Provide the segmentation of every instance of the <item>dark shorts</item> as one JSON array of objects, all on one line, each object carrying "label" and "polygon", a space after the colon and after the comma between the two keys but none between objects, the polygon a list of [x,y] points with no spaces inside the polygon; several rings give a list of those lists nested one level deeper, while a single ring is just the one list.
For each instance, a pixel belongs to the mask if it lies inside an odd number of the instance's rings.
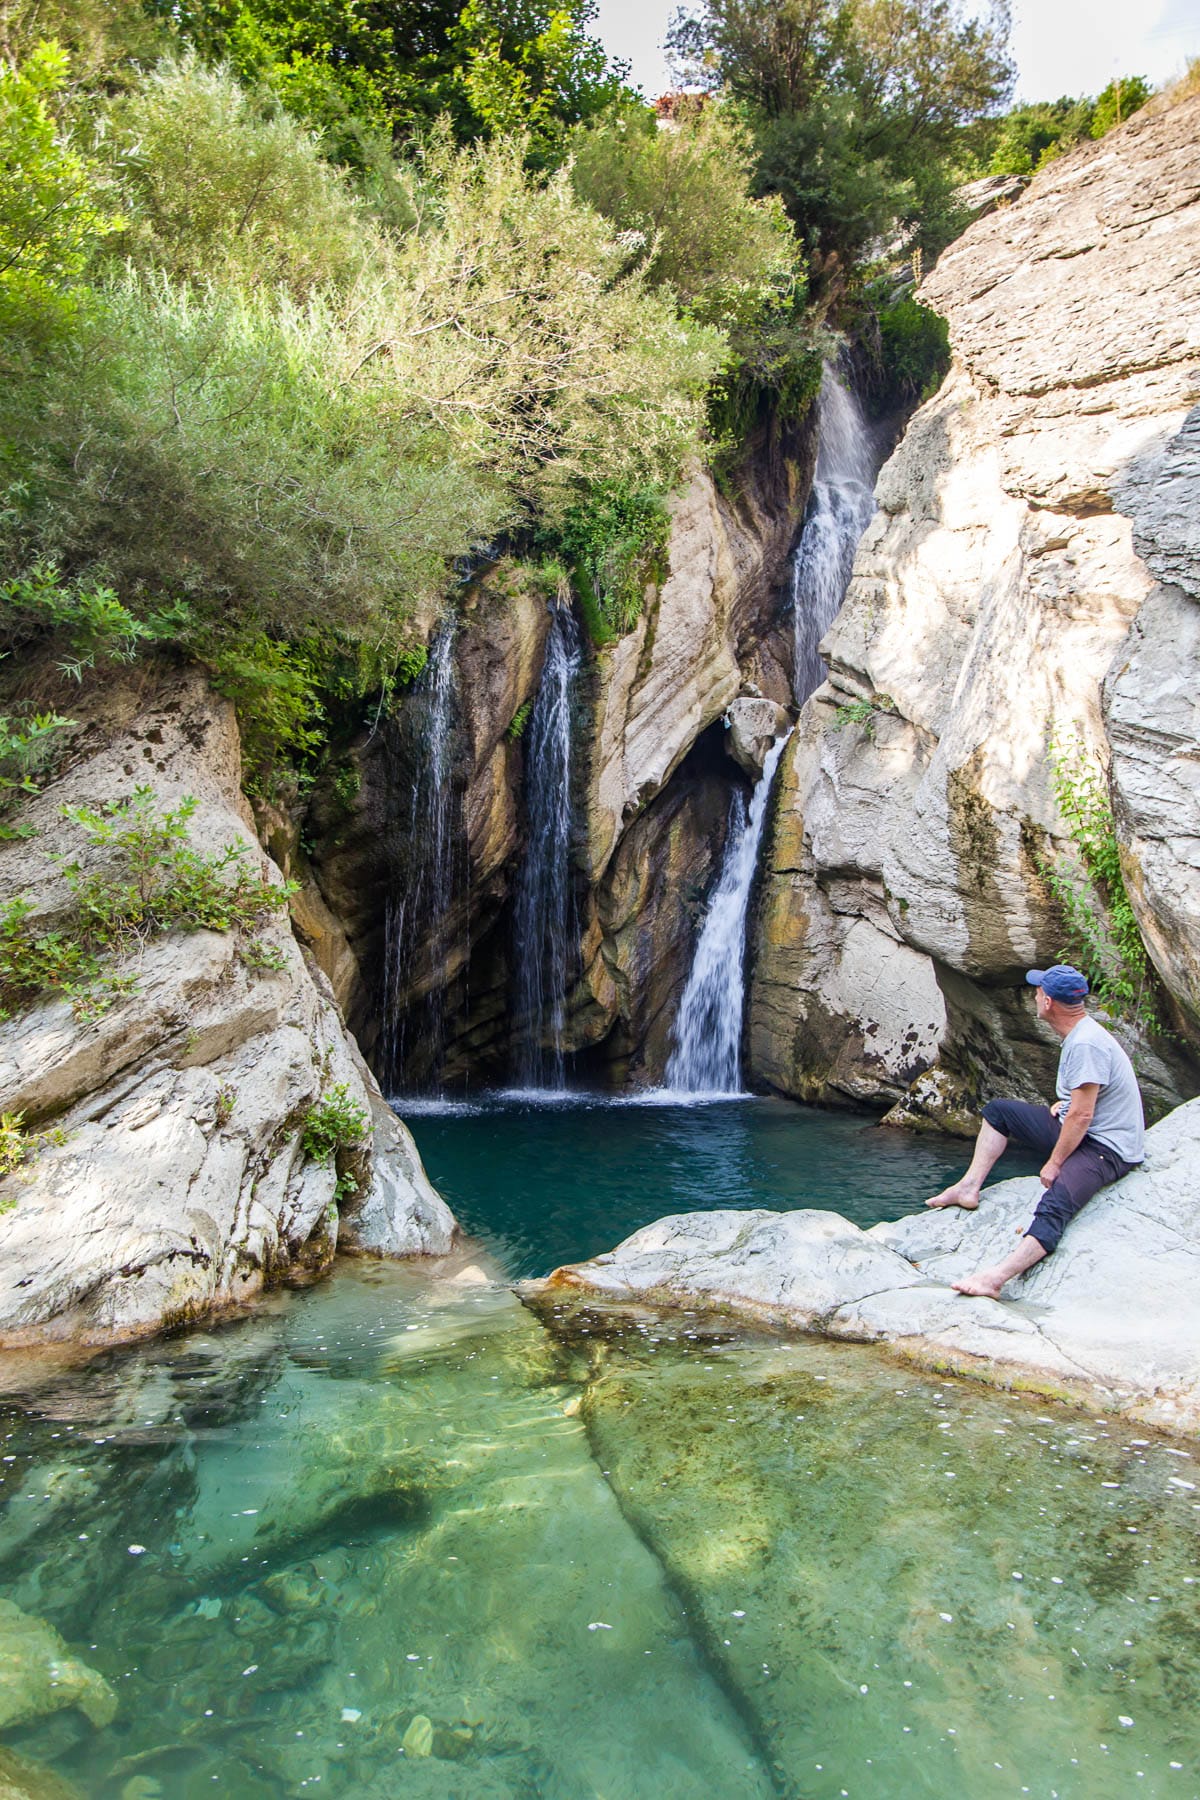
[{"label": "dark shorts", "polygon": [[[1026,1234],[1036,1239],[1048,1254],[1055,1249],[1068,1223],[1099,1190],[1128,1173],[1133,1166],[1088,1134],[1066,1159],[1057,1180],[1045,1191]],[[1045,1161],[1053,1153],[1058,1141],[1060,1126],[1048,1107],[1016,1101],[993,1100],[984,1107],[983,1118],[997,1131],[1036,1152]]]}]

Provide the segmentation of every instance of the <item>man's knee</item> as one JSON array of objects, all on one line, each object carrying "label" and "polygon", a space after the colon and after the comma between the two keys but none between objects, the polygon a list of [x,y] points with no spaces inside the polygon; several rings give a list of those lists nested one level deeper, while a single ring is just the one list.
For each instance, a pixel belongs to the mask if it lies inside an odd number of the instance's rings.
[{"label": "man's knee", "polygon": [[982,1113],[983,1120],[994,1129],[1006,1136],[1010,1135],[1010,1126],[1008,1122],[1007,1102],[994,1099],[985,1104]]}]

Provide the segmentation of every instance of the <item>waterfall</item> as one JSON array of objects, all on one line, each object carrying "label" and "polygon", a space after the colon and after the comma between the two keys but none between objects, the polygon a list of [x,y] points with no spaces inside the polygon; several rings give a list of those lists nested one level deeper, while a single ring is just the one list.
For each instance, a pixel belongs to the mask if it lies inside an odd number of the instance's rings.
[{"label": "waterfall", "polygon": [[411,699],[418,735],[402,845],[403,867],[386,905],[382,1066],[385,1083],[393,1093],[402,1085],[410,1042],[416,1039],[432,1077],[437,1071],[444,1046],[444,997],[450,916],[455,884],[455,815],[451,776],[451,737],[454,707],[454,627],[450,624],[435,637],[421,681]]},{"label": "waterfall", "polygon": [[759,849],[774,775],[790,733],[777,738],[769,753],[747,809],[740,790],[735,796],[722,870],[705,919],[675,1025],[673,1049],[666,1070],[667,1088],[692,1094],[733,1095],[741,1091],[740,1054],[744,1000],[746,923]]},{"label": "waterfall", "polygon": [[528,843],[517,888],[514,930],[517,1014],[521,1036],[517,1073],[522,1087],[560,1090],[566,1086],[562,1043],[568,975],[577,937],[570,866],[571,810],[571,703],[573,684],[582,657],[576,624],[567,608],[554,608],[543,672],[526,733],[526,777]]},{"label": "waterfall", "polygon": [[818,403],[818,457],[807,519],[793,560],[794,658],[794,695],[801,705],[825,678],[827,671],[817,647],[841,607],[851,575],[855,550],[874,512],[875,457],[871,437],[856,400],[828,363],[824,367]]}]

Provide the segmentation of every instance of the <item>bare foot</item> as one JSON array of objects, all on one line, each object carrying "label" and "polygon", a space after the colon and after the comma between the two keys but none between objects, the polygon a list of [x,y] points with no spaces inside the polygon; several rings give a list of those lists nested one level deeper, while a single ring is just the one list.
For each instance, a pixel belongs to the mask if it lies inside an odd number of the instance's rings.
[{"label": "bare foot", "polygon": [[1005,1279],[992,1270],[985,1270],[972,1277],[961,1279],[951,1284],[954,1290],[966,1296],[978,1296],[999,1299]]},{"label": "bare foot", "polygon": [[980,1190],[970,1185],[964,1178],[927,1200],[925,1204],[931,1208],[942,1208],[952,1206],[958,1206],[971,1211],[978,1207]]}]

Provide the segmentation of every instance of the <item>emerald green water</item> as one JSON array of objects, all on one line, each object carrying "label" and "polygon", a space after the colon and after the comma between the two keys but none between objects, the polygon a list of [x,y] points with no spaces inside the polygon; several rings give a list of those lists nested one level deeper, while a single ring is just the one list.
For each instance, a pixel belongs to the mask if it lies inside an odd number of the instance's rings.
[{"label": "emerald green water", "polygon": [[[5,1748],[97,1800],[320,1794],[452,1800],[820,1800],[1041,1796],[1086,1800],[1200,1793],[1200,1473],[1188,1447],[1051,1405],[917,1376],[868,1348],[766,1337],[687,1314],[630,1323],[582,1310],[542,1323],[465,1261],[440,1271],[349,1263],[311,1292],[276,1295],[247,1319],[66,1368],[12,1358],[0,1418],[0,1593],[110,1683],[118,1710],[98,1727],[69,1706],[0,1730]],[[606,1134],[569,1107],[548,1118],[521,1181],[533,1217],[546,1175],[547,1246],[570,1237],[560,1171],[587,1149],[588,1187],[622,1236],[617,1195],[656,1214],[680,1208],[678,1180],[705,1181],[713,1108],[671,1125],[658,1161],[624,1136],[629,1109],[610,1109]],[[475,1220],[522,1260],[539,1255],[533,1230],[515,1231],[497,1144],[526,1127],[494,1115],[500,1136],[452,1151],[461,1117],[417,1121],[429,1159],[475,1175]],[[861,1133],[847,1179],[858,1196],[894,1176],[893,1205],[905,1189],[892,1139],[878,1168]],[[0,1610],[0,1718],[37,1672],[22,1668]],[[783,1114],[772,1113],[753,1157],[784,1156]],[[806,1180],[830,1183],[843,1139],[833,1136]],[[59,1795],[40,1774],[17,1792]]]}]

